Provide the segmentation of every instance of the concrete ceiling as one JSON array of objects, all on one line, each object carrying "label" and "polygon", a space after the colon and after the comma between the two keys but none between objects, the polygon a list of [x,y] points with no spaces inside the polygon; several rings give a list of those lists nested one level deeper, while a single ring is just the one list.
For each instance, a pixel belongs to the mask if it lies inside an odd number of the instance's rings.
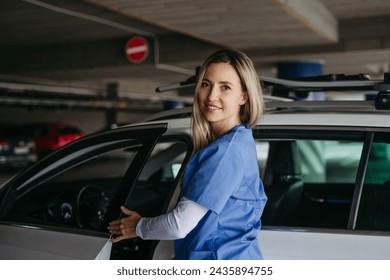
[{"label": "concrete ceiling", "polygon": [[[22,0],[2,0],[0,12],[0,81],[14,82],[55,83],[70,85],[84,84],[98,88],[109,82],[120,81],[122,88],[136,92],[153,92],[156,85],[184,80],[193,73],[196,66],[200,65],[207,55],[220,47],[233,47],[245,51],[255,62],[261,75],[276,75],[277,62],[294,61],[316,61],[324,64],[324,73],[344,73],[348,74],[367,73],[375,77],[381,77],[385,71],[389,71],[390,59],[390,1],[386,0],[201,0],[194,1],[184,0]],[[126,58],[124,50],[127,40],[136,35],[145,37],[149,44],[149,57],[140,64],[131,63]]]}]

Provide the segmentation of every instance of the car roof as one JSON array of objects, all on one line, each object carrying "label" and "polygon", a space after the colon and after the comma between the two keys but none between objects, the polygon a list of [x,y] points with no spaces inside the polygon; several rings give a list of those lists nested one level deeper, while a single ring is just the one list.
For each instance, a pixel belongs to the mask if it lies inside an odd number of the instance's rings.
[{"label": "car roof", "polygon": [[[266,103],[266,109],[259,121],[257,125],[271,125],[286,126],[297,125],[312,126],[342,126],[365,127],[377,127],[390,128],[390,111],[376,110],[373,106],[373,101],[357,101],[351,102],[345,101],[332,101],[328,102],[314,101],[301,101],[294,104],[277,102],[276,104]],[[189,127],[192,109],[190,106],[185,108],[175,109],[152,115],[143,120],[146,123],[167,121],[170,127]]]}]

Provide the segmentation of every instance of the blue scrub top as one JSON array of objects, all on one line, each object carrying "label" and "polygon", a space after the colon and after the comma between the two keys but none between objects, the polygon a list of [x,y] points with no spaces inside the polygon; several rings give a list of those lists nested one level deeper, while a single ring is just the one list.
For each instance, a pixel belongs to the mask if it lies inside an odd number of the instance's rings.
[{"label": "blue scrub top", "polygon": [[251,128],[243,124],[236,126],[203,149],[197,152],[188,163],[183,178],[182,195],[187,198],[205,207],[210,209],[197,225],[185,238],[175,241],[175,249],[176,259],[221,259],[225,260],[238,259],[263,259],[257,240],[261,225],[260,218],[267,200],[259,173],[256,150]]}]

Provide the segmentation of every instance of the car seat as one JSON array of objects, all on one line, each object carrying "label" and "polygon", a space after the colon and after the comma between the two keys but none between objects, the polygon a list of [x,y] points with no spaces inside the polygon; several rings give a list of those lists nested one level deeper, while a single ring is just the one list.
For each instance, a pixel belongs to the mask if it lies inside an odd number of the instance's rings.
[{"label": "car seat", "polygon": [[268,200],[261,219],[264,225],[286,225],[289,216],[294,209],[296,209],[300,202],[303,192],[303,182],[300,178],[301,172],[301,164],[300,157],[296,141],[279,141],[277,142],[270,142],[269,154],[263,180],[265,190]]},{"label": "car seat", "polygon": [[357,220],[355,229],[364,230],[386,231],[390,231],[390,204],[388,203],[390,196],[390,181],[388,181],[383,184],[370,184],[364,185],[363,191],[361,197]]}]

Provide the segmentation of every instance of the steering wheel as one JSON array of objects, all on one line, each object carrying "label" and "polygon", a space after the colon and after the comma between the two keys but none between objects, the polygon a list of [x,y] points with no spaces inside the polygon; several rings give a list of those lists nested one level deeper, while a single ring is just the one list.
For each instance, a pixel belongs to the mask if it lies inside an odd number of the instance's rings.
[{"label": "steering wheel", "polygon": [[102,188],[97,185],[90,184],[81,188],[78,192],[76,196],[75,209],[74,213],[75,219],[77,223],[80,228],[95,229],[100,230],[104,218],[109,206],[110,200]]}]

